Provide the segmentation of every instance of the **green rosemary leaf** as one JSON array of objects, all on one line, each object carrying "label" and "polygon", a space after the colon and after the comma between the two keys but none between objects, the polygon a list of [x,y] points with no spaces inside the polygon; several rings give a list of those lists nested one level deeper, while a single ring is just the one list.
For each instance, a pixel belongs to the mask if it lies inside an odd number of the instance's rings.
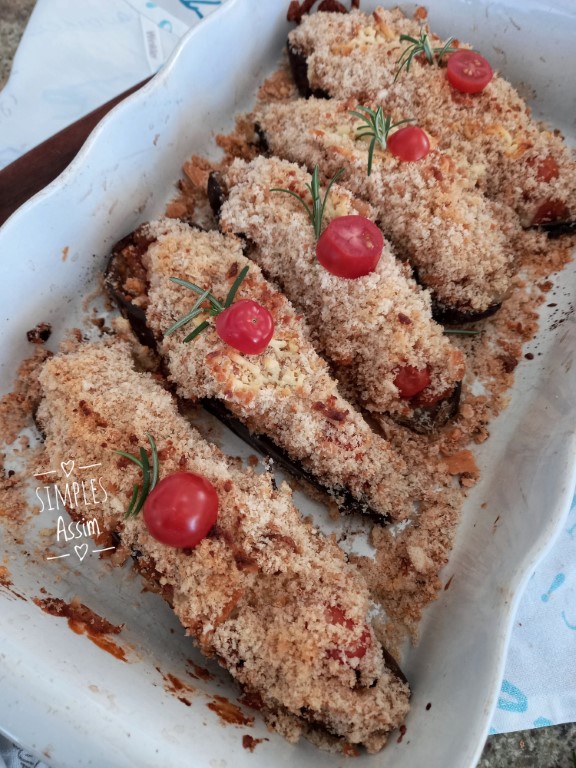
[{"label": "green rosemary leaf", "polygon": [[148,455],[142,446],[139,450],[142,464],[143,480],[139,499],[135,506],[131,512],[131,516],[135,516],[140,512],[149,493],[150,489],[150,468]]},{"label": "green rosemary leaf", "polygon": [[[371,114],[374,112],[370,109],[362,106],[358,106],[356,110],[351,110],[350,109],[349,114],[353,115],[359,118],[364,121],[366,120],[366,114],[363,113]],[[362,111],[364,112],[359,112],[360,109],[364,110]]]},{"label": "green rosemary leaf", "polygon": [[143,447],[139,448],[139,458],[123,451],[115,450],[113,452],[128,459],[138,466],[142,473],[143,479],[141,489],[138,484],[134,484],[132,496],[124,517],[127,518],[138,515],[149,494],[157,484],[159,473],[159,460],[157,448],[154,438],[150,433],[146,432],[146,436],[150,445],[152,460],[152,470],[150,467],[150,460],[147,453]]},{"label": "green rosemary leaf", "polygon": [[175,323],[164,333],[164,337],[168,337],[170,335],[178,329],[188,323],[204,311],[200,308],[198,308],[193,310]]},{"label": "green rosemary leaf", "polygon": [[456,335],[468,335],[470,336],[482,334],[484,332],[481,330],[477,330],[455,329],[450,329],[444,328],[444,334],[449,335],[449,334]]},{"label": "green rosemary leaf", "polygon": [[237,292],[241,284],[245,278],[249,270],[249,266],[247,264],[241,271],[232,286],[228,294],[224,303],[224,308],[228,308],[232,303]]},{"label": "green rosemary leaf", "polygon": [[133,489],[131,500],[127,509],[124,515],[124,519],[131,517],[134,513],[134,508],[136,504],[138,496],[139,488],[138,484],[134,484]]},{"label": "green rosemary leaf", "polygon": [[318,164],[316,165],[311,175],[311,182],[305,185],[312,198],[312,208],[297,194],[291,190],[280,188],[271,189],[272,192],[283,192],[291,195],[297,199],[305,209],[309,217],[317,240],[322,232],[322,223],[326,202],[332,185],[336,180],[344,171],[344,169],[339,169],[329,182],[323,199],[322,200],[320,189],[320,176]]},{"label": "green rosemary leaf", "polygon": [[[367,175],[370,176],[373,164],[374,151],[377,143],[385,150],[387,145],[388,135],[392,129],[406,123],[413,122],[415,119],[404,119],[392,124],[392,116],[385,116],[380,105],[376,111],[369,108],[359,105],[356,110],[349,112],[361,118],[364,124],[356,128],[357,132],[358,138],[373,137],[368,150],[368,162]],[[365,114],[361,114],[358,110],[364,110]]]},{"label": "green rosemary leaf", "polygon": [[374,135],[372,140],[369,146],[368,155],[368,159],[367,176],[370,176],[371,174],[373,160],[373,156],[377,139],[378,138]]},{"label": "green rosemary leaf", "polygon": [[154,439],[150,433],[146,432],[147,437],[151,447],[152,463],[152,476],[150,486],[150,491],[152,491],[156,485],[158,480],[159,470],[159,461],[157,449]]},{"label": "green rosemary leaf", "polygon": [[[195,284],[180,278],[170,277],[170,280],[175,283],[188,288],[201,295],[206,294],[205,290]],[[205,298],[208,298],[212,306],[220,311],[222,311],[223,308],[220,302],[209,292]]]},{"label": "green rosemary leaf", "polygon": [[142,470],[142,465],[139,459],[128,453],[120,450],[114,450],[113,452],[124,457],[124,458],[128,459],[134,463]]},{"label": "green rosemary leaf", "polygon": [[198,336],[202,331],[210,325],[209,321],[204,321],[197,326],[196,326],[194,330],[187,336],[183,340],[184,343],[188,343]]},{"label": "green rosemary leaf", "polygon": [[451,44],[455,37],[450,36],[445,43],[443,47],[439,49],[434,49],[436,50],[437,60],[440,62],[442,58],[445,54],[455,52],[457,49],[451,47]]},{"label": "green rosemary leaf", "polygon": [[394,79],[395,83],[403,69],[409,72],[412,61],[414,57],[421,54],[425,56],[429,64],[439,64],[444,55],[455,52],[457,49],[450,46],[455,37],[449,37],[442,47],[432,47],[428,34],[422,29],[419,39],[406,35],[400,35],[400,42],[409,42],[410,44],[402,53],[397,61],[397,70]]},{"label": "green rosemary leaf", "polygon": [[422,42],[423,51],[429,64],[432,64],[434,61],[434,53],[429,40],[428,35],[424,34],[421,38]]}]

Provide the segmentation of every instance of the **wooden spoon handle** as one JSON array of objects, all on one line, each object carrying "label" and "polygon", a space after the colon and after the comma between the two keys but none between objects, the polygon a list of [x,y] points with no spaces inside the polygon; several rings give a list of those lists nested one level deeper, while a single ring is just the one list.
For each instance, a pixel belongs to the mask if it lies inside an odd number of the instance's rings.
[{"label": "wooden spoon handle", "polygon": [[53,180],[66,168],[76,155],[95,126],[116,105],[147,83],[152,78],[147,78],[104,104],[49,138],[23,155],[0,171],[0,227],[18,207]]}]

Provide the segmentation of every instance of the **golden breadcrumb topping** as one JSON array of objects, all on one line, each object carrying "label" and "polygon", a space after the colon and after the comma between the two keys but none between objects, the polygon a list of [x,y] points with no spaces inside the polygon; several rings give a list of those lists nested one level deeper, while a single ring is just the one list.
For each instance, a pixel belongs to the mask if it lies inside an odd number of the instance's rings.
[{"label": "golden breadcrumb topping", "polygon": [[[240,160],[233,163],[225,176],[228,198],[221,211],[220,220],[223,229],[246,237],[255,247],[250,252],[266,274],[276,281],[300,310],[304,312],[319,348],[335,365],[339,378],[367,409],[374,413],[408,414],[411,409],[409,402],[400,398],[394,380],[399,368],[408,364],[420,370],[429,367],[433,382],[426,391],[436,394],[450,392],[462,377],[464,370],[462,353],[451,345],[442,328],[431,320],[430,296],[420,289],[386,244],[375,271],[361,278],[349,280],[333,276],[318,263],[315,250],[316,240],[307,212],[292,196],[269,191],[278,188],[288,188],[312,204],[306,188],[311,176],[300,166],[273,158],[260,157],[248,164]],[[336,217],[359,213],[374,219],[375,211],[356,200],[344,189],[335,184],[330,191],[323,220],[326,225]]]},{"label": "golden breadcrumb topping", "polygon": [[[324,362],[314,350],[303,321],[283,295],[263,278],[260,268],[243,256],[240,241],[214,232],[202,232],[167,219],[147,226],[147,234],[154,239],[143,256],[150,284],[146,310],[147,322],[159,340],[159,348],[179,395],[185,399],[216,398],[224,401],[229,409],[255,433],[265,434],[329,488],[346,489],[372,510],[401,520],[412,512],[411,491],[405,464],[383,439],[374,433],[351,404],[342,397]],[[211,290],[216,297],[224,299],[240,271],[248,265],[249,271],[238,292],[235,301],[250,298],[265,306],[273,315],[275,326],[274,337],[261,355],[244,355],[223,342],[212,325],[190,343],[184,344],[182,340],[192,329],[187,325],[164,339],[162,335],[171,325],[188,312],[196,297],[191,291],[170,281],[170,277],[179,277]]]},{"label": "golden breadcrumb topping", "polygon": [[508,228],[504,229],[500,207],[488,201],[474,189],[445,152],[433,148],[425,158],[415,162],[402,162],[388,152],[376,150],[371,175],[367,176],[368,140],[358,136],[359,119],[349,113],[354,106],[347,102],[311,98],[282,103],[274,103],[257,116],[273,153],[286,159],[306,164],[310,168],[318,164],[324,177],[329,178],[341,167],[346,171],[339,181],[356,195],[367,200],[376,208],[378,219],[385,234],[390,237],[399,256],[408,259],[418,271],[419,280],[431,289],[440,304],[466,311],[480,312],[501,301],[508,287],[511,259]]},{"label": "golden breadcrumb topping", "polygon": [[[93,513],[103,530],[118,532],[124,546],[152,562],[160,584],[168,587],[175,613],[206,656],[215,656],[245,688],[259,694],[271,716],[286,713],[305,730],[309,721],[352,743],[363,743],[371,751],[384,745],[387,732],[400,724],[408,709],[408,687],[385,666],[381,648],[367,622],[369,599],[365,583],[334,543],[301,519],[286,485],[275,491],[268,475],[239,469],[204,439],[178,414],[173,398],[148,375],[135,372],[126,344],[88,344],[75,353],[57,356],[45,363],[40,379],[44,395],[37,415],[46,435],[46,454],[54,467],[72,455],[86,463],[100,462],[108,498],[93,506]],[[149,534],[141,516],[124,518],[134,483],[142,482],[136,467],[113,450],[133,452],[146,442],[146,432],[154,436],[160,459],[160,478],[181,470],[204,475],[215,487],[219,498],[218,523],[195,549],[183,550],[163,545]],[[339,648],[355,647],[364,634],[365,653],[362,657],[337,654]],[[342,612],[346,622],[334,621],[333,610]],[[79,480],[72,471],[69,481]]]},{"label": "golden breadcrumb topping", "polygon": [[[497,74],[481,93],[471,95],[457,91],[448,84],[444,67],[432,66],[417,57],[412,60],[409,72],[403,71],[394,82],[399,58],[409,43],[400,41],[400,34],[406,34],[418,38],[422,27],[420,21],[407,18],[399,9],[387,10],[378,7],[370,16],[354,10],[350,14],[320,13],[304,17],[301,24],[289,34],[290,44],[306,58],[309,82],[313,89],[320,89],[337,98],[383,106],[384,112],[414,119],[435,138],[439,146],[472,170],[473,177],[487,192],[515,209],[526,227],[550,208],[560,218],[566,220],[576,217],[576,157],[558,133],[537,123],[531,116],[529,108],[512,85]],[[445,41],[431,34],[432,46],[441,47]]]}]

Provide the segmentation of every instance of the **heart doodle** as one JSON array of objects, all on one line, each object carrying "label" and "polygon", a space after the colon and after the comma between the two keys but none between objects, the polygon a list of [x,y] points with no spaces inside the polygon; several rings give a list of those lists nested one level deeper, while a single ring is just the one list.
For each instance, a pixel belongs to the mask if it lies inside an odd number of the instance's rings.
[{"label": "heart doodle", "polygon": [[72,472],[74,468],[75,462],[74,460],[70,460],[66,462],[61,462],[61,467],[67,477],[69,477]]},{"label": "heart doodle", "polygon": [[81,563],[88,551],[88,545],[89,544],[85,543],[81,545],[76,545],[75,544],[74,549],[80,560]]}]

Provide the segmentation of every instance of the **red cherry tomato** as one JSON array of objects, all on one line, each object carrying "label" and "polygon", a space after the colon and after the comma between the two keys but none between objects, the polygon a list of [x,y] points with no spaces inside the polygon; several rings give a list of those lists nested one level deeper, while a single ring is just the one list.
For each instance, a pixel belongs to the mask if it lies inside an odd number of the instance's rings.
[{"label": "red cherry tomato", "polygon": [[319,263],[328,271],[335,276],[348,279],[353,279],[366,275],[375,270],[382,252],[384,244],[384,238],[379,228],[370,220],[358,215],[348,215],[333,219],[328,225],[318,240],[316,247],[316,253]]},{"label": "red cherry tomato", "polygon": [[407,162],[420,160],[428,154],[430,150],[430,143],[426,132],[420,127],[411,125],[400,129],[389,136],[386,143],[387,148],[394,156],[403,161]]},{"label": "red cherry tomato", "polygon": [[162,479],[147,497],[143,509],[143,519],[151,535],[160,542],[169,546],[181,548],[195,547],[204,539],[217,520],[219,502],[217,493],[214,487],[206,478],[189,472],[177,472]]},{"label": "red cherry tomato", "polygon": [[226,343],[244,354],[260,354],[266,349],[274,333],[274,323],[271,313],[263,306],[252,300],[240,300],[218,314],[215,320],[215,328],[220,338]]},{"label": "red cherry tomato", "polygon": [[478,93],[484,90],[493,77],[493,71],[488,61],[482,55],[470,50],[460,50],[450,55],[447,65],[447,77],[450,84],[458,91],[471,94]]},{"label": "red cherry tomato", "polygon": [[[345,649],[329,649],[326,655],[330,658],[336,659],[343,663],[345,662],[346,658],[363,658],[371,644],[371,635],[368,626],[365,625],[360,637]],[[342,609],[336,606],[328,606],[327,610],[330,623],[342,625],[351,631],[354,627],[354,623],[351,619],[347,619]]]},{"label": "red cherry tomato", "polygon": [[424,390],[431,382],[430,370],[428,366],[422,369],[418,369],[410,365],[406,365],[396,369],[394,383],[399,392],[399,396],[404,399],[410,399]]}]

